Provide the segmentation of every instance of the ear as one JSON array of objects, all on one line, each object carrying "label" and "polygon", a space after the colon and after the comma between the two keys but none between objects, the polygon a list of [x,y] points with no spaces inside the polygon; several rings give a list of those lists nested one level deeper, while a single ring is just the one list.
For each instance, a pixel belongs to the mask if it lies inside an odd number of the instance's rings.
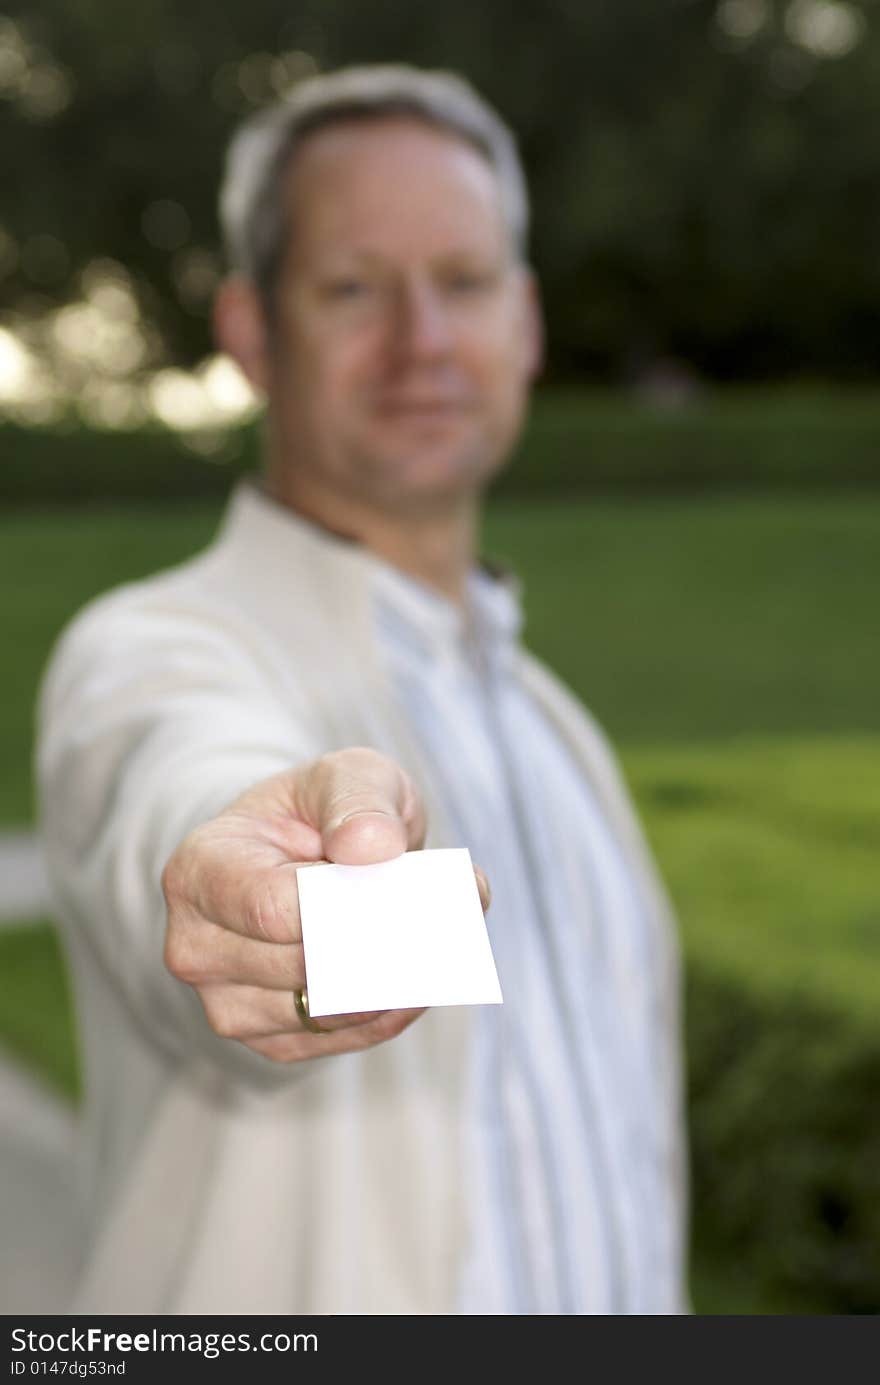
[{"label": "ear", "polygon": [[523,320],[523,338],[527,379],[532,382],[541,374],[545,360],[545,335],[544,318],[539,285],[535,274],[529,267],[523,266],[521,273],[521,293]]},{"label": "ear", "polygon": [[268,335],[263,310],[256,289],[251,281],[238,274],[223,279],[216,293],[213,308],[214,339],[218,348],[227,353],[234,359],[252,385],[265,394],[268,387],[269,371]]}]

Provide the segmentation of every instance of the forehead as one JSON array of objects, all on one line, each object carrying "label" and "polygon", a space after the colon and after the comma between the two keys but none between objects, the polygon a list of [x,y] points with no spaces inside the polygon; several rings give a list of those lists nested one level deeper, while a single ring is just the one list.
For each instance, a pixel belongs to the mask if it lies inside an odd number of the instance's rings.
[{"label": "forehead", "polygon": [[488,160],[462,137],[409,116],[398,116],[340,122],[306,135],[287,173],[284,192],[291,251],[296,257],[351,252],[384,254],[411,253],[417,246],[425,254],[472,250],[503,251],[507,238],[497,177]]}]

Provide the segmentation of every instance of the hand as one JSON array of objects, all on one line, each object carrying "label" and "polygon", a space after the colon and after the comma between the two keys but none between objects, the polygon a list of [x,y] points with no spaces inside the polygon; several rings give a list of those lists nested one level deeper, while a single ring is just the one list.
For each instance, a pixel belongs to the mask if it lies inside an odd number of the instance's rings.
[{"label": "hand", "polygon": [[[281,1063],[365,1049],[398,1035],[425,1011],[419,1008],[320,1017],[328,1035],[306,1031],[296,1015],[293,991],[306,985],[296,878],[296,867],[324,861],[369,865],[423,846],[426,828],[425,811],[409,777],[391,760],[370,749],[354,748],[330,754],[304,767],[283,773],[257,784],[218,816],[187,836],[166,864],[162,880],[168,911],[164,962],[173,976],[195,988],[213,1030]],[[489,889],[484,874],[474,868],[484,910],[488,907]]]}]

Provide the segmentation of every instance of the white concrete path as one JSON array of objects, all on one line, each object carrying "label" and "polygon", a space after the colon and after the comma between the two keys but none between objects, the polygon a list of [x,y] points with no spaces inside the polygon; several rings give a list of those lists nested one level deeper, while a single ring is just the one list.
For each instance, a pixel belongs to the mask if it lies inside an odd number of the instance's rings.
[{"label": "white concrete path", "polygon": [[36,835],[26,831],[2,831],[0,835],[0,924],[39,918],[48,911],[48,881],[41,849]]},{"label": "white concrete path", "polygon": [[[74,1165],[75,1113],[60,1097],[26,1071],[0,1048],[0,1314],[65,1312],[75,1275]],[[23,831],[0,833],[0,925],[39,919],[48,913],[48,882],[36,835]]]},{"label": "white concrete path", "polygon": [[41,1314],[66,1312],[76,1270],[76,1228],[74,1214],[74,1159],[75,1117],[73,1111],[51,1091],[25,1073],[12,1059],[0,1053],[0,1314]]}]

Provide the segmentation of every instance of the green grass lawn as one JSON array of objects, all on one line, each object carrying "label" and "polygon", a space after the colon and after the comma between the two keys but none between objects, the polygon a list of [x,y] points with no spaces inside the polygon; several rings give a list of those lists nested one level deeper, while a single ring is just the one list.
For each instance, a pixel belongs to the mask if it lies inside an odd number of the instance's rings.
[{"label": "green grass lawn", "polygon": [[[499,502],[489,511],[486,550],[510,562],[525,580],[528,640],[580,693],[620,744],[697,742],[747,733],[797,735],[880,732],[880,641],[876,637],[876,612],[880,595],[880,496],[813,499],[765,496],[624,501]],[[9,651],[0,716],[0,822],[26,822],[31,816],[30,770],[32,705],[41,670],[57,632],[85,600],[112,585],[178,561],[208,541],[219,516],[215,506],[20,513],[0,517],[0,628]]]},{"label": "green grass lawn", "polygon": [[689,741],[747,733],[819,733],[880,730],[880,652],[876,616],[880,592],[880,497],[815,499],[733,495],[712,499],[687,498],[510,507],[492,514],[487,534],[489,548],[509,558],[526,580],[528,641],[575,687],[619,743]]},{"label": "green grass lawn", "polygon": [[172,510],[128,508],[94,511],[15,512],[0,516],[0,627],[6,648],[15,655],[6,659],[4,696],[0,704],[0,761],[5,769],[0,781],[0,822],[26,822],[32,817],[31,774],[33,704],[41,673],[56,635],[83,603],[109,587],[171,564],[208,541],[217,521],[217,508],[190,506]]},{"label": "green grass lawn", "polygon": [[775,1000],[807,996],[831,1009],[880,1027],[880,788],[880,736],[876,737],[745,738],[719,743],[626,751],[624,762],[639,809],[678,912],[687,955],[746,985],[753,994]]}]

